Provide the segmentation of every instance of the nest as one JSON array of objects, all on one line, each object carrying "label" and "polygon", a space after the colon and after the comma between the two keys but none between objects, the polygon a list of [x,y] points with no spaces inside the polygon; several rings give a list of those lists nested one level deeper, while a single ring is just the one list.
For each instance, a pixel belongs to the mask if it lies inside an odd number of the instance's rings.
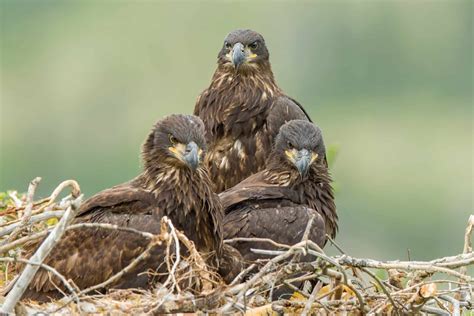
[{"label": "nest", "polygon": [[[254,315],[285,314],[319,315],[344,313],[355,314],[415,314],[460,315],[474,307],[472,300],[473,277],[469,275],[468,269],[474,262],[471,240],[474,218],[471,214],[464,236],[464,250],[462,254],[426,261],[380,261],[349,256],[339,245],[329,239],[342,254],[330,257],[304,234],[303,240],[294,245],[284,245],[268,239],[251,238],[246,241],[259,241],[269,244],[269,249],[253,249],[255,253],[265,254],[269,259],[255,262],[237,276],[231,283],[226,285],[216,273],[206,265],[206,261],[188,238],[174,227],[172,222],[166,217],[161,220],[161,233],[157,235],[108,224],[71,224],[82,198],[78,184],[73,179],[61,183],[48,198],[34,201],[34,193],[40,178],[31,181],[27,195],[19,195],[14,191],[0,196],[0,289],[5,296],[0,298],[0,312],[24,314],[34,314],[40,312],[70,315],[83,313],[124,315],[136,314],[191,313],[204,312],[220,314],[231,313]],[[102,229],[123,230],[141,235],[149,240],[149,246],[126,267],[106,281],[85,289],[78,289],[72,280],[68,280],[53,268],[42,263],[44,259],[65,230],[88,226]],[[106,288],[132,269],[147,256],[150,250],[157,244],[166,244],[166,259],[167,275],[165,281],[152,290],[110,290],[105,294],[98,294],[98,290]],[[38,269],[46,269],[61,281],[66,290],[63,299],[44,304],[33,301],[20,301],[21,296]],[[33,256],[27,260],[19,257],[23,244],[41,239],[45,239]],[[61,192],[69,186],[71,193],[57,202]],[[26,264],[22,271],[17,271],[16,261]],[[284,288],[286,295],[275,295]],[[312,223],[310,219],[306,230],[308,233]],[[231,244],[236,239],[225,241]]]}]

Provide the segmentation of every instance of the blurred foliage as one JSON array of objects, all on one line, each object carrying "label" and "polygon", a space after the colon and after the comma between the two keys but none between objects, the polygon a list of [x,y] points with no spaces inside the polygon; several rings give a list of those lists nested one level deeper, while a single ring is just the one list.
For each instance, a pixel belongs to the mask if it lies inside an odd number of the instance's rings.
[{"label": "blurred foliage", "polygon": [[330,168],[334,168],[335,163],[340,147],[338,144],[330,144],[326,149],[327,161]]},{"label": "blurred foliage", "polygon": [[191,113],[197,96],[209,83],[224,36],[235,28],[250,27],[265,35],[277,83],[290,95],[302,103],[323,131],[326,144],[338,144],[342,150],[328,146],[330,161],[338,153],[332,172],[338,187],[337,202],[341,228],[336,240],[354,255],[384,258],[406,258],[406,248],[411,248],[412,259],[428,259],[455,253],[461,249],[465,223],[473,205],[472,94],[473,1],[404,1],[228,2],[92,1],[25,1],[3,0],[1,4],[0,29],[1,104],[0,117],[0,192],[12,188],[23,190],[36,175],[44,178],[37,192],[44,197],[60,181],[71,177],[79,181],[86,196],[134,177],[140,170],[139,152],[141,144],[155,120],[172,112]]}]

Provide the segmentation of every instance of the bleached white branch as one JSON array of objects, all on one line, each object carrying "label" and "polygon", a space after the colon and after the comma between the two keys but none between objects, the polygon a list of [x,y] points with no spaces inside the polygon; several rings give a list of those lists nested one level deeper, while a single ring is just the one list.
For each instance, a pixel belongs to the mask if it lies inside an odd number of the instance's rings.
[{"label": "bleached white branch", "polygon": [[[64,214],[65,210],[59,210],[57,211],[52,211],[44,212],[40,214],[31,216],[27,221],[27,225],[28,225],[50,219],[51,218],[61,218]],[[22,225],[19,221],[15,223],[11,224],[0,229],[0,237],[9,234]]]}]

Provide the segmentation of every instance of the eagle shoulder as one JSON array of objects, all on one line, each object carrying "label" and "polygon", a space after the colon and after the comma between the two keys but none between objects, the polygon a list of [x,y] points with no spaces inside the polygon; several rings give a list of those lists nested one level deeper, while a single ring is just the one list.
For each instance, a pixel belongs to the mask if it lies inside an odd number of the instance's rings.
[{"label": "eagle shoulder", "polygon": [[268,114],[267,121],[268,126],[270,131],[276,135],[282,125],[289,121],[297,119],[311,121],[311,119],[305,110],[302,105],[295,100],[285,95],[281,95],[275,99],[270,110]]}]

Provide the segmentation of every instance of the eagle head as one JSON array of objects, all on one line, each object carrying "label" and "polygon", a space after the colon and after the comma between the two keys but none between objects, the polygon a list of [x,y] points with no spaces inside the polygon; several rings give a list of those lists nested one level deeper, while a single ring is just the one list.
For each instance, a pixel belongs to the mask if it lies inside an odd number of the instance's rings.
[{"label": "eagle head", "polygon": [[195,116],[191,115],[174,114],[166,117],[156,123],[153,128],[143,146],[142,153],[145,169],[148,170],[158,168],[164,164],[176,168],[185,168],[194,171],[201,165],[206,148],[204,124],[201,119]]},{"label": "eagle head", "polygon": [[218,55],[218,64],[225,69],[239,72],[243,72],[259,68],[263,66],[269,66],[269,53],[262,35],[254,31],[247,29],[240,29],[233,31],[226,36],[223,46]]},{"label": "eagle head", "polygon": [[274,151],[272,156],[281,164],[285,164],[297,169],[301,176],[305,176],[310,168],[312,164],[325,164],[325,146],[320,128],[310,122],[303,120],[293,120],[282,125],[276,138],[274,147]]}]

